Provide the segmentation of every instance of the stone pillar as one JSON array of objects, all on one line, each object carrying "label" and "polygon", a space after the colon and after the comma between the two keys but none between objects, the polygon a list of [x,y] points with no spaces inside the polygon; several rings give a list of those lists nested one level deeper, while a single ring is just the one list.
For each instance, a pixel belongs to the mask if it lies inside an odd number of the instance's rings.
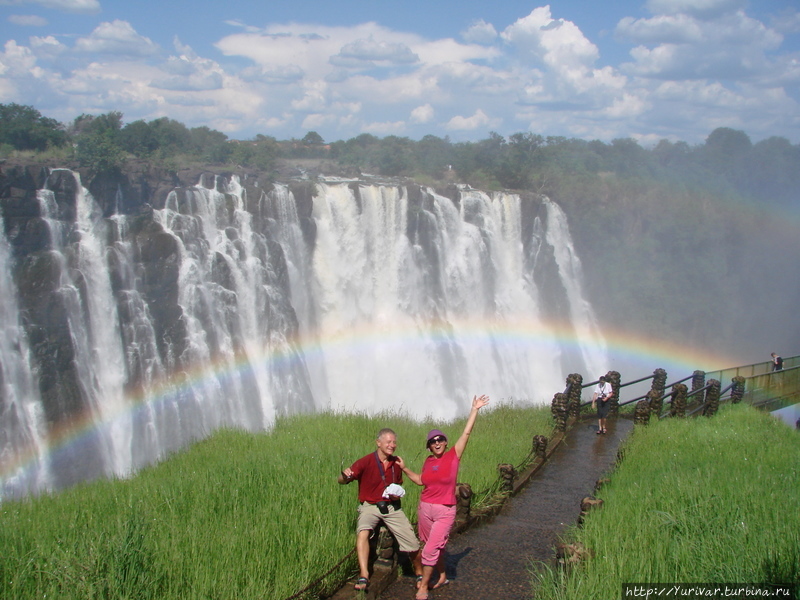
[{"label": "stone pillar", "polygon": [[567,390],[568,412],[569,416],[575,418],[579,417],[580,413],[582,386],[583,377],[577,373],[573,373],[568,376],[566,381],[567,385]]},{"label": "stone pillar", "polygon": [[606,375],[607,381],[611,383],[612,389],[611,403],[609,412],[609,416],[616,416],[619,412],[619,388],[621,380],[621,376],[619,372],[613,371],[609,371]]},{"label": "stone pillar", "polygon": [[533,439],[533,452],[536,457],[544,459],[546,458],[546,454],[548,441],[547,437],[543,435],[536,435]]},{"label": "stone pillar", "polygon": [[397,546],[396,540],[389,530],[385,526],[381,525],[378,529],[378,535],[376,536],[375,551],[375,563],[389,567],[393,566],[396,556],[395,550]]},{"label": "stone pillar", "polygon": [[660,368],[656,368],[653,373],[653,377],[651,385],[651,391],[655,391],[663,396],[666,388],[667,374],[666,370]]},{"label": "stone pillar", "polygon": [[457,528],[461,528],[469,522],[471,513],[471,501],[473,496],[473,492],[471,486],[465,483],[457,483],[456,488],[456,492],[457,508],[455,524]]},{"label": "stone pillar", "polygon": [[705,372],[701,370],[694,370],[692,378],[692,383],[691,392],[701,389],[705,386]]},{"label": "stone pillar", "polygon": [[649,423],[650,413],[650,404],[647,400],[643,399],[638,401],[635,408],[634,417],[634,425],[646,425]]},{"label": "stone pillar", "polygon": [[721,381],[712,378],[708,383],[708,388],[706,389],[705,404],[703,411],[703,416],[711,416],[715,415],[718,409],[721,391]]},{"label": "stone pillar", "polygon": [[745,387],[746,381],[745,377],[741,376],[735,376],[732,380],[733,386],[731,390],[731,402],[734,404],[740,403],[743,398],[745,391]]},{"label": "stone pillar", "polygon": [[684,417],[685,415],[688,389],[686,385],[681,383],[677,383],[672,386],[671,404],[670,415],[673,416]]},{"label": "stone pillar", "polygon": [[656,418],[660,418],[663,407],[663,390],[661,391],[652,389],[646,394],[649,410],[650,412],[656,416]]},{"label": "stone pillar", "polygon": [[518,474],[515,468],[510,464],[499,464],[498,469],[501,478],[500,491],[505,493],[509,493],[513,491],[513,486]]},{"label": "stone pillar", "polygon": [[553,425],[557,431],[566,432],[568,412],[568,401],[566,395],[563,393],[556,393],[552,401],[551,410],[555,424]]}]

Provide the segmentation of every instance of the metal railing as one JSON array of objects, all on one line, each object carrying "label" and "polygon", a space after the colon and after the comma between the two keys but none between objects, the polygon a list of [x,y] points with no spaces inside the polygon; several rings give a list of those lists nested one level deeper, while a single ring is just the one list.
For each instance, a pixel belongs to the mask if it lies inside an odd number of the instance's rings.
[{"label": "metal railing", "polygon": [[[800,355],[783,359],[783,370],[773,371],[772,361],[767,361],[703,373],[705,381],[718,380],[722,386],[718,401],[722,403],[731,400],[731,392],[735,389],[734,377],[744,377],[744,393],[741,400],[764,410],[774,410],[792,404],[800,402]],[[707,384],[686,394],[687,406],[686,416],[692,416],[704,410],[708,403],[705,396],[710,386]],[[693,379],[693,374],[681,379],[666,383],[660,398],[668,409],[659,416],[664,417],[670,414],[670,405],[673,398],[672,386]],[[639,402],[650,397],[648,393],[626,400],[619,399],[618,406],[621,407]],[[654,379],[655,374],[619,384],[620,392],[622,388]],[[590,388],[600,382],[596,380],[582,385],[582,389]],[[580,408],[584,409],[591,404],[591,400],[581,401]]]}]

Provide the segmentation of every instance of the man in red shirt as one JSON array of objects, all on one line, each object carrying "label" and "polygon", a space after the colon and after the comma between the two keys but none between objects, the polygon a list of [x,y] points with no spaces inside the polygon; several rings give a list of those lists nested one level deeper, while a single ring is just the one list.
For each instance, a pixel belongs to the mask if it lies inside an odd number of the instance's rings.
[{"label": "man in red shirt", "polygon": [[354,480],[358,481],[359,516],[357,526],[356,549],[359,563],[360,575],[354,588],[358,590],[366,590],[369,580],[369,539],[372,532],[382,521],[397,540],[400,551],[409,553],[413,559],[419,548],[419,542],[407,517],[401,508],[400,499],[397,495],[384,496],[384,492],[390,484],[402,484],[402,471],[394,454],[397,445],[395,431],[384,427],[378,434],[376,441],[377,450],[363,457],[341,472],[338,479],[339,484],[348,484]]}]

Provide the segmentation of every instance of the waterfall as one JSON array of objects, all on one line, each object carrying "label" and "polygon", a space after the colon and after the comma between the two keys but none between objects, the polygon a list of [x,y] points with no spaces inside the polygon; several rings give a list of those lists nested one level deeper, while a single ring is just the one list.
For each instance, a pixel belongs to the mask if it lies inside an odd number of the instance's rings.
[{"label": "waterfall", "polygon": [[542,200],[547,210],[548,218],[547,241],[553,246],[555,259],[562,276],[562,280],[566,289],[572,325],[576,329],[577,339],[584,341],[579,348],[591,379],[607,372],[607,350],[605,342],[590,305],[584,295],[582,287],[582,269],[580,260],[573,246],[566,216],[561,208],[546,197]]},{"label": "waterfall", "polygon": [[0,499],[9,495],[20,496],[48,489],[51,478],[47,449],[45,424],[41,401],[35,381],[27,338],[21,326],[15,286],[11,276],[10,251],[6,237],[2,230],[3,221],[0,216],[0,321],[0,383],[2,390],[0,397],[0,472],[2,479],[0,490]]},{"label": "waterfall", "polygon": [[[275,184],[268,190],[243,184],[238,176],[204,177],[193,186],[173,189],[139,215],[118,214],[124,199],[118,186],[105,215],[74,173],[62,170],[36,195],[50,235],[46,244],[21,262],[20,275],[2,280],[4,338],[0,350],[3,389],[1,418],[2,495],[18,495],[58,488],[101,475],[125,476],[226,425],[255,432],[270,428],[279,415],[324,410],[393,413],[447,421],[467,413],[472,395],[487,393],[498,403],[548,404],[569,371],[602,370],[606,348],[581,285],[580,262],[573,249],[565,217],[556,204],[515,194],[460,188],[447,197],[428,187],[321,179],[299,200],[289,184]],[[27,348],[22,314],[39,337],[36,353]],[[40,294],[29,292],[42,275],[44,263],[55,276]],[[7,245],[0,245],[0,268],[15,262]]]}]

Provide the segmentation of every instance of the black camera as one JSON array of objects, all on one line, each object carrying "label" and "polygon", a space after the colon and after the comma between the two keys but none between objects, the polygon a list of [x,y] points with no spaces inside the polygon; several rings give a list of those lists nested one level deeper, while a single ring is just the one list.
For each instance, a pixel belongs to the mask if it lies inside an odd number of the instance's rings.
[{"label": "black camera", "polygon": [[388,505],[390,504],[386,501],[378,501],[376,504],[380,513],[386,515],[384,514],[388,514],[389,510]]}]

